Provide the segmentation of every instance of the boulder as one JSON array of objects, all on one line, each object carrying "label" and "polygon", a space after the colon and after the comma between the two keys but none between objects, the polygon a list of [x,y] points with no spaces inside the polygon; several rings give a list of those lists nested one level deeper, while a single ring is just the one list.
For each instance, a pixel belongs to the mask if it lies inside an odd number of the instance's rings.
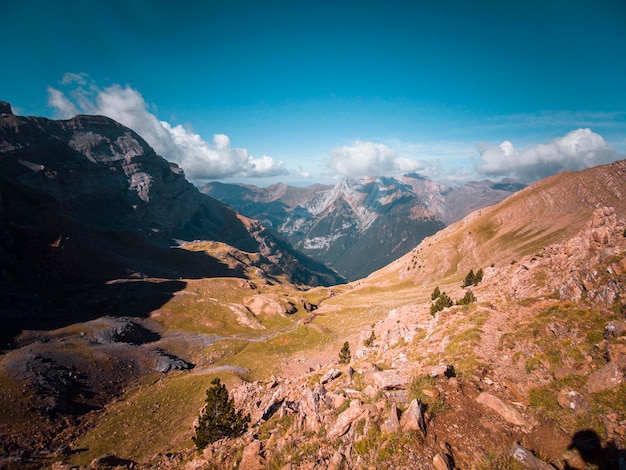
[{"label": "boulder", "polygon": [[624,379],[624,374],[620,369],[617,364],[613,362],[609,362],[599,370],[590,375],[585,386],[586,390],[591,393],[596,393],[616,387],[622,383]]},{"label": "boulder", "polygon": [[486,392],[482,392],[477,398],[477,402],[491,409],[503,418],[507,423],[519,426],[526,431],[530,431],[534,426],[512,406],[504,402],[497,397]]},{"label": "boulder", "polygon": [[265,467],[263,467],[263,463],[261,455],[261,441],[257,440],[254,440],[244,448],[240,465],[238,466],[239,470],[260,470]]},{"label": "boulder", "polygon": [[439,453],[434,456],[432,463],[434,470],[452,470],[453,468],[452,463],[451,465],[450,458],[445,454]]},{"label": "boulder", "polygon": [[349,408],[339,415],[335,424],[328,435],[328,440],[332,441],[332,440],[342,436],[348,431],[352,423],[360,419],[363,415],[368,413],[367,409],[363,406],[361,402],[357,400],[353,400],[350,404]]},{"label": "boulder", "polygon": [[330,382],[334,380],[339,377],[342,373],[343,372],[339,369],[332,368],[324,374],[320,380],[320,384],[325,384]]},{"label": "boulder", "polygon": [[428,366],[424,366],[421,370],[421,375],[427,375],[431,377],[455,377],[455,371],[453,365],[448,365],[442,364],[440,365]]},{"label": "boulder", "polygon": [[329,460],[327,470],[339,470],[345,467],[344,462],[345,464],[345,457],[342,452],[341,448],[337,449]]},{"label": "boulder", "polygon": [[400,428],[400,423],[398,419],[398,412],[396,404],[392,403],[388,419],[384,421],[383,427],[384,431],[389,434],[396,433]]},{"label": "boulder", "polygon": [[410,376],[402,374],[396,370],[387,370],[383,371],[379,371],[369,372],[365,379],[378,389],[390,390],[395,389],[406,388],[410,381]]},{"label": "boulder", "polygon": [[90,464],[90,468],[97,470],[103,470],[112,468],[119,469],[129,469],[134,468],[136,464],[131,460],[121,458],[116,456],[112,454],[106,454],[92,460]]},{"label": "boulder", "polygon": [[626,321],[622,320],[613,320],[606,325],[604,331],[604,338],[607,339],[626,335]]},{"label": "boulder", "polygon": [[426,425],[423,410],[423,404],[416,399],[412,400],[407,409],[402,415],[400,422],[400,426],[403,431],[416,430],[421,431],[425,436],[426,432]]},{"label": "boulder", "polygon": [[587,409],[587,405],[586,401],[581,394],[576,391],[568,387],[561,390],[557,396],[557,400],[559,404],[562,408],[567,409],[573,411],[579,411]]},{"label": "boulder", "polygon": [[527,468],[531,470],[554,470],[553,466],[543,461],[538,458],[531,452],[518,444],[514,444],[510,451],[510,455],[516,460],[520,462]]}]

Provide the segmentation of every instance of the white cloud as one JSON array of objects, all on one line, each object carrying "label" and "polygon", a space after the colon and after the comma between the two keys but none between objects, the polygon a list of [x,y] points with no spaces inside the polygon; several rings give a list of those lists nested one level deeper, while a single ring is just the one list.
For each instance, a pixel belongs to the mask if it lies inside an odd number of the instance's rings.
[{"label": "white cloud", "polygon": [[48,94],[48,104],[56,110],[59,117],[70,117],[75,115],[79,112],[75,105],[60,91],[50,87],[47,88]]},{"label": "white cloud", "polygon": [[357,177],[364,176],[381,176],[402,174],[416,171],[422,168],[423,164],[417,161],[401,157],[391,148],[383,144],[364,141],[356,141],[354,144],[337,148],[333,150],[327,163],[327,169],[332,175]]},{"label": "white cloud", "polygon": [[603,137],[587,128],[582,128],[567,133],[564,137],[557,138],[546,144],[539,144],[518,152],[510,141],[505,141],[498,146],[491,146],[483,145],[478,147],[479,159],[476,164],[476,170],[483,175],[492,177],[497,176],[507,176],[523,182],[532,182],[564,170],[579,170],[602,164],[611,162],[624,157],[606,142]]},{"label": "white cloud", "polygon": [[122,87],[116,84],[102,89],[89,82],[87,74],[66,74],[61,81],[62,85],[69,86],[70,90],[66,93],[52,87],[48,87],[49,105],[54,108],[58,117],[69,118],[79,113],[105,115],[134,130],[152,146],[156,152],[168,160],[178,163],[190,179],[219,179],[229,177],[265,177],[289,174],[282,162],[277,162],[270,156],[253,157],[245,148],[231,148],[229,137],[223,134],[213,135],[213,144],[207,142],[199,135],[180,125],[173,126],[165,121],[161,121],[149,111],[146,102],[138,91],[128,86]]}]

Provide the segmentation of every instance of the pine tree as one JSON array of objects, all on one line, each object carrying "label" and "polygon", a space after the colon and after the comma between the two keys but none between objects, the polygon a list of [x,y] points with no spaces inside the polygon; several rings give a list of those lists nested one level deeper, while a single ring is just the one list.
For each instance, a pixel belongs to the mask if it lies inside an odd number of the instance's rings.
[{"label": "pine tree", "polygon": [[457,305],[468,305],[476,301],[477,299],[471,290],[468,290],[463,298],[458,301],[457,300]]},{"label": "pine tree", "polygon": [[445,291],[441,293],[441,294],[433,304],[431,304],[430,311],[431,315],[435,315],[438,311],[442,311],[443,309],[451,307],[454,303],[451,298],[447,295]]},{"label": "pine tree", "polygon": [[436,286],[436,287],[431,295],[431,300],[436,300],[441,294],[441,292],[439,286]]},{"label": "pine tree", "polygon": [[475,279],[475,275],[473,269],[471,269],[466,276],[463,283],[462,287],[467,287],[473,285]]},{"label": "pine tree", "polygon": [[339,362],[343,364],[346,364],[350,362],[351,358],[351,354],[349,344],[346,340],[339,354]]},{"label": "pine tree", "polygon": [[196,434],[192,439],[197,448],[201,450],[205,448],[211,443],[223,438],[228,438],[239,437],[247,431],[250,415],[243,415],[241,411],[235,411],[233,399],[229,399],[228,391],[225,386],[221,383],[219,378],[215,378],[211,383],[212,385],[206,392],[205,406],[195,429]]},{"label": "pine tree", "polygon": [[484,275],[483,269],[481,268],[475,273],[473,281],[473,286],[477,286],[482,280]]}]

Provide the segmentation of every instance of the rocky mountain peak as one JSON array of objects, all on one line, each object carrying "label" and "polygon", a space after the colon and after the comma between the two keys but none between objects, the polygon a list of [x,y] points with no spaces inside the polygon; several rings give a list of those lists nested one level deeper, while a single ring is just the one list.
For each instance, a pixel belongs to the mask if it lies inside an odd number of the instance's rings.
[{"label": "rocky mountain peak", "polygon": [[10,103],[4,101],[0,101],[0,114],[13,114],[12,109]]}]

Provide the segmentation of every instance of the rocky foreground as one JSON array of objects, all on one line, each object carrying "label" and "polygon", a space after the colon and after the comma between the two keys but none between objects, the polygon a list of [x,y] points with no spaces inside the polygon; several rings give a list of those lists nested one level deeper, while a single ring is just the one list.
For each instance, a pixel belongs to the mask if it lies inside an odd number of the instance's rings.
[{"label": "rocky foreground", "polygon": [[623,468],[626,463],[626,416],[624,407],[626,362],[626,308],[619,301],[626,290],[626,223],[610,208],[599,208],[587,226],[568,242],[552,245],[509,266],[487,268],[483,282],[473,289],[479,301],[468,307],[454,306],[431,316],[427,305],[399,308],[361,334],[350,364],[324,364],[298,377],[275,377],[268,381],[246,383],[231,391],[238,408],[250,413],[252,426],[248,435],[233,441],[219,441],[186,464],[184,468],[275,468],[294,469],[385,468],[445,469],[460,468]]},{"label": "rocky foreground", "polygon": [[[236,408],[251,415],[250,430],[241,438],[218,440],[199,453],[190,446],[186,451],[156,455],[141,464],[110,456],[95,460],[90,468],[171,468],[310,469],[387,468],[427,469],[512,468],[551,469],[624,468],[626,443],[626,308],[622,300],[626,289],[626,220],[609,207],[595,210],[586,225],[568,241],[549,245],[514,262],[485,268],[483,280],[474,287],[447,286],[449,295],[458,300],[470,288],[478,300],[468,305],[456,305],[431,314],[430,302],[391,309],[386,316],[349,339],[353,350],[349,363],[341,364],[337,356],[330,360],[319,351],[310,351],[307,369],[243,384],[230,389]],[[73,468],[59,459],[53,468]],[[328,309],[323,303],[318,313],[322,316]],[[356,296],[361,287],[352,286]]]}]

